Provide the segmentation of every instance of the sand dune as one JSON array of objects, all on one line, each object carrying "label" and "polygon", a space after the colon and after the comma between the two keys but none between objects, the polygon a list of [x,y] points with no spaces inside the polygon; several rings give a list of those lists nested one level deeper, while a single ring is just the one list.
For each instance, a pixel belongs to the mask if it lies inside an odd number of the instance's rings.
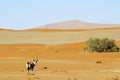
[{"label": "sand dune", "polygon": [[[115,30],[120,29],[120,27],[114,27],[116,28],[111,27],[113,28],[107,27],[109,28],[103,28],[89,29],[56,29],[42,28],[35,28],[22,30],[16,30],[19,31],[30,31],[43,32],[78,32],[85,31],[98,30]],[[15,30],[14,29],[14,31],[15,31]]]},{"label": "sand dune", "polygon": [[120,29],[107,29],[103,30],[90,30],[86,31],[70,32],[45,32],[29,31],[7,31],[1,30],[0,33],[0,44],[42,44],[51,45],[64,44],[75,43],[80,42],[84,42],[88,40],[89,38],[93,37],[97,37],[101,38],[106,37],[117,40],[118,42],[120,39],[119,35],[120,33]]},{"label": "sand dune", "polygon": [[78,29],[84,29],[82,30],[87,29],[93,29],[106,28],[113,28],[117,27],[115,28],[120,27],[120,24],[106,24],[92,23],[85,22],[78,20],[70,20],[72,21],[67,21],[56,23],[50,24],[43,26],[38,27],[37,29],[41,28],[46,29],[56,29],[65,30],[66,29],[70,30],[73,29],[71,30]]},{"label": "sand dune", "polygon": [[[49,45],[31,44],[1,44],[0,47],[0,80],[42,80],[65,80],[88,80],[104,80],[113,78],[120,75],[120,71],[118,63],[119,65],[120,63],[120,57],[119,52],[115,53],[105,53],[101,54],[91,53],[87,53],[83,52],[83,48],[85,45],[85,43],[76,43],[72,44],[54,45]],[[25,68],[25,63],[30,60],[36,58],[36,55],[39,60],[39,61],[36,67],[35,68],[35,75],[27,75],[26,66]],[[96,64],[97,59],[102,61],[102,64]],[[43,69],[46,65],[47,69]],[[119,42],[116,43],[119,45]],[[58,50],[58,52],[54,51],[57,50]]]}]

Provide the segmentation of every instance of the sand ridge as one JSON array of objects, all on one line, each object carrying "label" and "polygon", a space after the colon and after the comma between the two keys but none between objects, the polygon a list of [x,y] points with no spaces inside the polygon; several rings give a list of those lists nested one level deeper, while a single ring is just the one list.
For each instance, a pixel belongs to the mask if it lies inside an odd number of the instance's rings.
[{"label": "sand ridge", "polygon": [[120,33],[120,29],[107,29],[103,30],[93,30],[74,32],[58,32],[60,31],[56,32],[46,32],[30,31],[7,31],[1,30],[0,33],[0,44],[39,44],[52,45],[67,44],[82,42],[84,42],[88,40],[90,38],[95,38],[95,37],[99,38],[97,37],[102,38],[106,37],[119,41],[120,39],[119,35]]}]

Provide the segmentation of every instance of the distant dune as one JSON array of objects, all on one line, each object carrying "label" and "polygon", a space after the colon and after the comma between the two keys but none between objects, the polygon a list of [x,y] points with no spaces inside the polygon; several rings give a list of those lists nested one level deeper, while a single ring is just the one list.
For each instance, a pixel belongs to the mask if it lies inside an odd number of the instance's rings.
[{"label": "distant dune", "polygon": [[70,30],[73,29],[71,30],[75,29],[73,30],[78,29],[93,29],[106,28],[116,28],[120,27],[120,24],[105,24],[91,23],[85,22],[78,20],[70,20],[72,21],[68,21],[56,23],[46,25],[38,27],[37,30],[38,28],[49,29],[56,29],[65,30],[65,29]]},{"label": "distant dune", "polygon": [[61,22],[55,23],[53,23],[41,26],[34,28],[26,29],[22,30],[18,30],[6,29],[0,28],[0,32],[1,30],[12,31],[33,31],[48,32],[59,32],[57,31],[61,32],[59,31],[64,32],[68,31],[66,32],[70,31],[68,32],[81,31],[94,30],[98,30],[113,29],[120,29],[120,24],[107,24],[93,23],[85,22],[78,20],[72,20],[68,21]]},{"label": "distant dune", "polygon": [[4,29],[0,29],[0,44],[39,44],[52,45],[69,44],[73,43],[84,42],[88,40],[89,38],[93,37],[97,37],[101,38],[106,37],[120,41],[120,36],[119,38],[120,30],[120,25],[116,24],[103,24],[89,23],[83,22],[79,20],[75,20],[71,21],[67,21],[53,24],[51,24],[44,26],[31,29],[21,30],[16,30]]}]

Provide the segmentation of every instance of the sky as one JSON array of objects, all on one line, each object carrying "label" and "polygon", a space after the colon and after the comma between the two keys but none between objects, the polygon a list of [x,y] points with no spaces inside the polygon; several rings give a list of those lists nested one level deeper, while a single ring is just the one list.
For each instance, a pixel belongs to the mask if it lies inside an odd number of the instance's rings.
[{"label": "sky", "polygon": [[120,24],[120,0],[0,0],[0,28],[15,29],[23,29],[32,28],[48,24],[53,23],[65,21],[72,20],[79,20],[87,22],[96,23],[113,24]]}]

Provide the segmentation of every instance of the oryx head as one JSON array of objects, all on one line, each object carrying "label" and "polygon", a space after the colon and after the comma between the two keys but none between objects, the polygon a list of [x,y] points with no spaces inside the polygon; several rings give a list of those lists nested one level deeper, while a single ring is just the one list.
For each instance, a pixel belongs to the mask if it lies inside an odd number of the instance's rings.
[{"label": "oryx head", "polygon": [[38,63],[38,59],[33,59],[33,63],[36,65]]}]

